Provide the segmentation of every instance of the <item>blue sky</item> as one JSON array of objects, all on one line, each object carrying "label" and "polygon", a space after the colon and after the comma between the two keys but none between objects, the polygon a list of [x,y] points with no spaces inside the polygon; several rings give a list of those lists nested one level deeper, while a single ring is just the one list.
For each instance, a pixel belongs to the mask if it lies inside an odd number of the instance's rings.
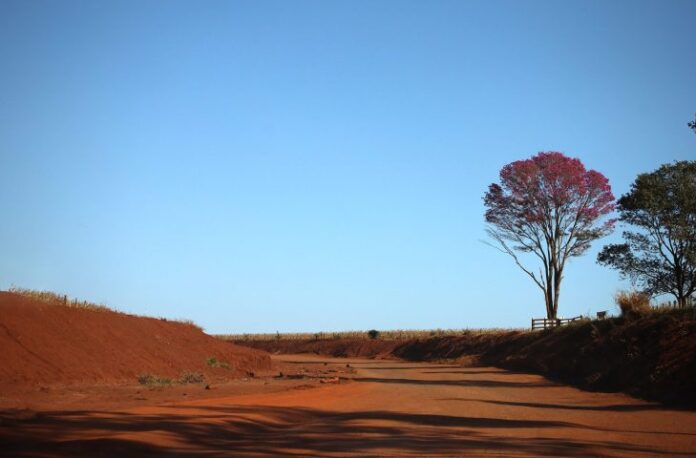
[{"label": "blue sky", "polygon": [[[503,165],[545,150],[560,150],[607,175],[618,197],[637,175],[676,159],[696,159],[696,136],[685,125],[696,113],[696,51],[693,47],[696,1],[542,1],[162,2],[0,1],[0,10],[0,288],[15,286],[52,290],[105,303],[128,312],[194,320],[211,332],[314,331],[318,330],[527,326],[531,317],[545,314],[542,294],[506,256],[485,245],[482,196]],[[596,252],[617,235],[596,243],[587,255],[570,261],[561,293],[560,315],[567,316],[613,308],[612,294],[622,286],[617,273],[595,264]]]}]

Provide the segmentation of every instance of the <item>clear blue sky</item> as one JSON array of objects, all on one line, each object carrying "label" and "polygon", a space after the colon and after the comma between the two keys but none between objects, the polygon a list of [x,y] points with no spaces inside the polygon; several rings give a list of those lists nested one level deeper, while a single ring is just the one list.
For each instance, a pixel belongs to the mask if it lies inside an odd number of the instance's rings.
[{"label": "clear blue sky", "polygon": [[[635,175],[676,159],[696,159],[696,136],[685,125],[696,113],[696,1],[374,1],[124,2],[1,0],[0,15],[0,289],[15,286],[52,290],[106,303],[123,311],[194,320],[211,332],[305,331],[380,328],[439,328],[528,326],[529,318],[545,314],[541,293],[508,258],[485,244],[482,195],[504,164],[546,150],[560,150],[608,176],[616,195],[626,192]],[[561,294],[560,315],[571,316],[613,307],[612,294],[622,286],[616,273],[595,264],[596,251],[612,236],[569,265]]]}]

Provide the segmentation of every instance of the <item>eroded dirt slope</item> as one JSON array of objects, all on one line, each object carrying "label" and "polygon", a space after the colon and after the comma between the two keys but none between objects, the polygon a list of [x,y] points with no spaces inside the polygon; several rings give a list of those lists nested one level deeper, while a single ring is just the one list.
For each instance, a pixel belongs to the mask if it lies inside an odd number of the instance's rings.
[{"label": "eroded dirt slope", "polygon": [[[7,292],[0,292],[0,389],[6,393],[11,390],[58,384],[84,384],[123,381],[134,382],[139,374],[147,373],[164,377],[176,377],[185,372],[198,372],[213,378],[238,376],[247,372],[271,367],[270,357],[264,352],[223,342],[204,333],[195,326],[152,318],[138,317],[112,311],[92,310],[49,304]],[[211,367],[206,361],[210,356],[228,364],[229,368]]]}]

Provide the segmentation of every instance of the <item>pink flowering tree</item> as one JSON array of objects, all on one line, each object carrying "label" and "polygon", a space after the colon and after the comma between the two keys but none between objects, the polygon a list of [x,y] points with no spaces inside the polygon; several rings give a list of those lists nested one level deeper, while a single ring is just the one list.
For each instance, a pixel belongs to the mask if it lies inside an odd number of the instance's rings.
[{"label": "pink flowering tree", "polygon": [[[561,282],[566,262],[571,257],[582,255],[590,246],[591,242],[610,233],[613,229],[616,220],[602,218],[614,210],[614,198],[607,178],[599,172],[586,169],[580,160],[568,157],[559,152],[542,152],[529,159],[513,162],[503,167],[500,173],[500,183],[492,183],[484,197],[486,209],[485,218],[488,224],[487,233],[497,243],[491,245],[512,257],[515,262],[534,282],[543,291],[548,318],[556,320]],[[541,265],[536,271],[524,265],[518,253],[531,253],[537,258]]]}]

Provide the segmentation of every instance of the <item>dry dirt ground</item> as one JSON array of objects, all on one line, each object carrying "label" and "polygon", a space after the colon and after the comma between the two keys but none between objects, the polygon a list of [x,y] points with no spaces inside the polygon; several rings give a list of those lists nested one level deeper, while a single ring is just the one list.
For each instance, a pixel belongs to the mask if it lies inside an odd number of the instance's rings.
[{"label": "dry dirt ground", "polygon": [[[249,456],[572,456],[696,456],[696,412],[673,410],[618,394],[592,393],[553,383],[539,376],[492,368],[386,360],[336,359],[303,355],[284,355],[273,357],[284,378],[271,374],[204,389],[200,386],[179,386],[155,390],[138,387],[120,387],[53,389],[18,398],[0,397],[0,455],[17,457],[104,456],[244,457]],[[339,376],[340,384],[322,383]]]}]

